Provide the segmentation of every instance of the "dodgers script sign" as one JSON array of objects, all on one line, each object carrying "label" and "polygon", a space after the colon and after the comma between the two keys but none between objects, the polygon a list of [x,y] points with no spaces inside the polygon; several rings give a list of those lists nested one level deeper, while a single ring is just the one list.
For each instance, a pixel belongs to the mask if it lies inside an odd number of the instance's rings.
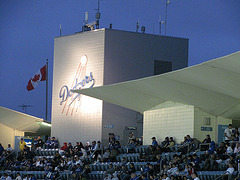
[{"label": "dodgers script sign", "polygon": [[[77,101],[80,101],[80,94],[71,92],[70,90],[82,89],[83,87],[86,88],[90,88],[94,86],[95,82],[95,80],[93,76],[93,74],[91,71],[89,76],[86,75],[87,62],[87,58],[84,54],[81,58],[81,61],[79,65],[71,86],[69,87],[66,85],[62,86],[59,93],[59,98],[61,99],[60,104],[61,105],[63,105],[62,113],[64,113],[66,110],[66,115],[68,115],[69,111],[71,111],[71,115],[73,114],[76,102],[75,100],[78,99]],[[72,109],[71,107],[72,105]]]}]

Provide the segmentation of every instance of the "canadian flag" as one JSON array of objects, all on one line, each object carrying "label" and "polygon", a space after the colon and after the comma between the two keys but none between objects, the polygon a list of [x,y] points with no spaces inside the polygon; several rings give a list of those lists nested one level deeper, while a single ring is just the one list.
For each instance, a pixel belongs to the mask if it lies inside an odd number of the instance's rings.
[{"label": "canadian flag", "polygon": [[34,89],[38,84],[40,81],[45,81],[46,79],[46,65],[44,66],[37,72],[35,74],[29,81],[27,86],[27,90],[29,91]]}]

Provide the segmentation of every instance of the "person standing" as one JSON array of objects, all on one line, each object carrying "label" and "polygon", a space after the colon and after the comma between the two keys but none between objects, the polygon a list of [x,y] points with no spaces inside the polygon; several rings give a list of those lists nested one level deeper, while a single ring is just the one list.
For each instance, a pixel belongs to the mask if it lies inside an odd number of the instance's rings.
[{"label": "person standing", "polygon": [[232,124],[230,124],[229,123],[228,128],[225,129],[224,134],[225,138],[225,142],[227,143],[232,140]]},{"label": "person standing", "polygon": [[26,146],[26,143],[22,137],[19,143],[19,148],[22,152],[23,151],[25,146]]}]

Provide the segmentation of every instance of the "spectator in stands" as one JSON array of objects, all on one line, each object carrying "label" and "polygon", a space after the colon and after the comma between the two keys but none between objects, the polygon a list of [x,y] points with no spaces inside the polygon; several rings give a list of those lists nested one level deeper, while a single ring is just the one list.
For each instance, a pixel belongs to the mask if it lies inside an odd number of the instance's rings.
[{"label": "spectator in stands", "polygon": [[213,140],[210,145],[210,147],[207,152],[207,154],[213,154],[214,153],[216,149],[215,148],[215,142]]},{"label": "spectator in stands", "polygon": [[54,168],[58,166],[62,159],[62,157],[59,152],[55,152],[57,153],[54,155],[53,161],[52,159],[53,163]]},{"label": "spectator in stands", "polygon": [[37,150],[41,150],[43,146],[43,141],[40,136],[38,136],[37,143],[36,148],[37,146]]},{"label": "spectator in stands", "polygon": [[147,175],[146,174],[142,174],[141,176],[141,180],[148,180]]},{"label": "spectator in stands", "polygon": [[45,144],[45,148],[47,149],[51,149],[51,137],[48,137],[48,139]]},{"label": "spectator in stands", "polygon": [[234,149],[234,153],[235,155],[239,154],[240,150],[240,143],[238,142],[237,141],[236,146]]},{"label": "spectator in stands", "polygon": [[192,179],[195,180],[200,180],[198,177],[197,173],[195,172],[191,174]]},{"label": "spectator in stands", "polygon": [[11,153],[13,150],[10,144],[8,144],[8,147],[6,149],[7,152]]},{"label": "spectator in stands", "polygon": [[95,152],[95,151],[97,147],[96,141],[94,141],[93,140],[92,145],[90,149],[91,153]]},{"label": "spectator in stands", "polygon": [[107,170],[105,172],[105,178],[108,174],[112,175],[115,171],[115,170],[112,163],[110,163]]},{"label": "spectator in stands", "polygon": [[114,133],[109,133],[109,144],[112,144],[112,141],[114,144],[116,140],[115,137]]},{"label": "spectator in stands", "polygon": [[127,173],[127,169],[125,165],[123,165],[122,164],[121,169],[118,175],[119,175],[121,180],[128,179],[129,175]]},{"label": "spectator in stands", "polygon": [[99,159],[97,158],[101,159],[102,157],[101,158],[103,150],[103,149],[102,145],[100,141],[98,141],[96,145],[96,148],[94,152],[94,160]]},{"label": "spectator in stands", "polygon": [[181,145],[184,145],[186,143],[187,139],[187,137],[185,135],[183,142],[182,140]]},{"label": "spectator in stands", "polygon": [[82,156],[80,156],[80,158],[83,162],[87,157],[87,151],[83,148],[81,148]]},{"label": "spectator in stands", "polygon": [[161,155],[162,151],[161,147],[159,146],[157,146],[155,151],[153,153],[153,159],[156,160],[157,156],[157,155]]},{"label": "spectator in stands", "polygon": [[225,160],[225,164],[228,165],[230,164],[228,163],[231,163],[235,169],[237,166],[237,162],[235,160],[235,156],[234,155],[230,155],[228,159]]},{"label": "spectator in stands", "polygon": [[44,173],[45,179],[52,179],[52,169],[47,165],[44,170],[45,172]]},{"label": "spectator in stands", "polygon": [[136,172],[136,171],[135,167],[133,163],[130,163],[130,165],[127,171],[127,173],[129,176],[127,177],[130,177],[131,174]]},{"label": "spectator in stands", "polygon": [[37,142],[38,144],[37,137],[34,137],[34,138],[33,142],[35,147],[37,148]]},{"label": "spectator in stands", "polygon": [[[207,143],[211,143],[211,139],[209,134],[207,134],[206,137],[202,142],[203,144]],[[201,149],[199,150],[204,151],[205,151],[209,149],[209,145],[205,144],[207,145],[201,145]]]},{"label": "spectator in stands", "polygon": [[132,173],[131,175],[131,179],[129,180],[134,180],[138,179],[137,175],[135,174],[137,173]]},{"label": "spectator in stands", "polygon": [[5,174],[0,178],[3,180],[12,180],[12,179],[7,173],[3,173]]},{"label": "spectator in stands", "polygon": [[110,151],[108,148],[104,153],[102,157],[102,162],[108,162],[110,159]]},{"label": "spectator in stands", "polygon": [[226,147],[224,142],[221,142],[220,146],[218,147],[216,151],[218,155],[225,154],[226,150]]},{"label": "spectator in stands", "polygon": [[184,136],[184,143],[183,141],[180,147],[179,146],[178,152],[181,152],[183,154],[187,154],[187,153],[190,149],[192,143],[192,139],[189,134],[188,136],[187,134],[186,139]]},{"label": "spectator in stands", "polygon": [[162,149],[163,152],[171,152],[171,149],[169,149],[175,145],[175,140],[174,142],[173,137],[170,137],[169,140],[168,145],[164,146]]},{"label": "spectator in stands", "polygon": [[136,139],[133,132],[131,132],[130,134],[129,132],[128,144],[132,143],[131,142],[132,139],[135,143],[135,139]]},{"label": "spectator in stands", "polygon": [[24,146],[26,146],[26,143],[22,137],[19,143],[19,148],[22,152],[24,150]]},{"label": "spectator in stands", "polygon": [[70,153],[70,151],[73,151],[73,147],[71,141],[70,143],[69,141],[68,146],[66,150],[67,153]]},{"label": "spectator in stands", "polygon": [[119,154],[119,150],[114,147],[116,146],[112,146],[115,148],[111,149],[110,154],[110,159],[111,161],[115,161],[116,160],[116,156]]},{"label": "spectator in stands", "polygon": [[21,177],[19,172],[17,172],[17,175],[15,180],[22,180],[22,177]]},{"label": "spectator in stands", "polygon": [[131,142],[128,144],[128,153],[134,153],[135,151],[135,146],[136,148],[135,141],[133,139],[129,141]]},{"label": "spectator in stands", "polygon": [[151,145],[147,147],[149,148],[146,149],[145,155],[146,161],[152,161],[154,156],[155,149],[154,146]]},{"label": "spectator in stands", "polygon": [[114,148],[118,150],[120,148],[121,148],[120,142],[118,141],[115,142],[115,147]]},{"label": "spectator in stands", "polygon": [[62,155],[64,154],[68,147],[67,144],[67,142],[64,143],[64,144],[60,149],[59,153]]},{"label": "spectator in stands", "polygon": [[74,152],[79,152],[81,150],[79,142],[76,142],[76,144],[73,149],[74,149]]},{"label": "spectator in stands", "polygon": [[226,173],[223,177],[223,179],[228,180],[228,179],[232,179],[233,177],[232,178],[234,170],[233,165],[234,164],[229,163],[229,167],[226,171]]},{"label": "spectator in stands", "polygon": [[141,138],[136,138],[136,146],[138,146],[142,145],[142,141]]},{"label": "spectator in stands", "polygon": [[227,143],[232,140],[232,124],[230,124],[229,123],[228,128],[225,129],[224,134],[225,138],[225,142]]},{"label": "spectator in stands", "polygon": [[170,169],[167,171],[168,175],[168,176],[172,176],[173,175],[174,176],[179,175],[179,170],[177,166],[176,167],[176,163],[174,163],[170,165]]},{"label": "spectator in stands", "polygon": [[126,157],[122,157],[120,165],[123,166],[124,164],[124,167],[127,163],[127,161]]},{"label": "spectator in stands", "polygon": [[238,127],[235,127],[233,131],[234,138],[237,133],[239,136],[240,133],[238,129]]},{"label": "spectator in stands", "polygon": [[236,132],[235,134],[234,132],[233,141],[239,141],[239,132]]},{"label": "spectator in stands", "polygon": [[211,154],[210,157],[205,160],[204,169],[206,171],[210,171],[208,170],[213,171],[217,171],[218,169],[218,162],[217,164],[215,154]]},{"label": "spectator in stands", "polygon": [[165,137],[165,140],[163,142],[162,140],[161,147],[164,148],[169,145],[169,137]]},{"label": "spectator in stands", "polygon": [[188,173],[190,176],[194,173],[196,172],[196,171],[192,163],[189,163],[188,166]]},{"label": "spectator in stands", "polygon": [[119,180],[118,176],[117,178],[117,173],[113,173],[113,178],[110,180]]},{"label": "spectator in stands", "polygon": [[51,146],[51,148],[58,148],[58,140],[54,137],[52,137]]},{"label": "spectator in stands", "polygon": [[37,147],[33,144],[35,143],[31,143],[30,151],[33,152],[35,152],[36,148]]},{"label": "spectator in stands", "polygon": [[0,142],[0,156],[1,156],[4,150],[4,148]]},{"label": "spectator in stands", "polygon": [[200,167],[199,166],[200,160],[196,153],[194,153],[192,157],[193,157],[192,161],[194,165],[194,167],[197,169],[195,170],[199,170]]},{"label": "spectator in stands", "polygon": [[203,143],[211,143],[211,139],[209,134],[207,134],[206,137],[202,142]]},{"label": "spectator in stands", "polygon": [[225,154],[230,155],[233,153],[233,150],[230,144],[228,143],[226,143],[226,147],[227,147]]},{"label": "spectator in stands", "polygon": [[158,146],[158,142],[156,141],[156,137],[152,137],[151,140],[152,138],[152,145],[153,147],[157,147]]}]

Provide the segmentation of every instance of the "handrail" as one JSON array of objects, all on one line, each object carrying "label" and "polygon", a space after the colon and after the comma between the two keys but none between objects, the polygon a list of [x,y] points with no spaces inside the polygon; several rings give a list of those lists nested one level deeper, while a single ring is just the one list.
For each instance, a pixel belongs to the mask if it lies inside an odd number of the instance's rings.
[{"label": "handrail", "polygon": [[12,151],[12,152],[5,157],[3,157],[3,160],[2,158],[0,162],[4,161],[4,160],[14,153],[16,152],[13,150]]}]

